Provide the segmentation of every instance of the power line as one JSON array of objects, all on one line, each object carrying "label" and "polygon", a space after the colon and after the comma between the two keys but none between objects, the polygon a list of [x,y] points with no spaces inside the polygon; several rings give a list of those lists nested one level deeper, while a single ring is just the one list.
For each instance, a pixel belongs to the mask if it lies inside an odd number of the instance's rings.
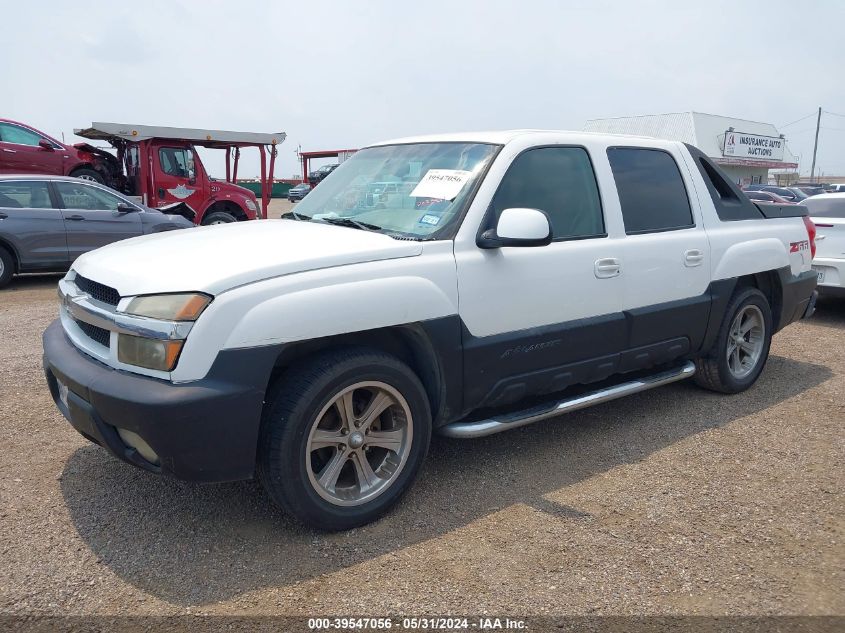
[{"label": "power line", "polygon": [[824,110],[822,111],[825,112],[823,113],[845,118],[845,114],[841,114]]},{"label": "power line", "polygon": [[814,116],[816,115],[816,112],[814,112],[810,114],[790,123],[783,125],[779,126],[779,128],[784,128],[792,125]]}]

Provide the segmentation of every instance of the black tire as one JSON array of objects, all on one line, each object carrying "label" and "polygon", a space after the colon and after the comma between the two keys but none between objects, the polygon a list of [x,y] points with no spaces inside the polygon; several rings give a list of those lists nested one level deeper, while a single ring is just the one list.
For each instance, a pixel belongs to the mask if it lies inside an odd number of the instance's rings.
[{"label": "black tire", "polygon": [[[754,384],[764,369],[769,353],[773,330],[771,308],[765,295],[756,288],[744,288],[736,291],[725,312],[716,342],[707,355],[696,360],[695,382],[700,386],[709,390],[730,394],[742,392]],[[762,335],[762,349],[755,364],[748,374],[738,378],[731,370],[728,359],[728,347],[732,324],[739,313],[749,306],[756,306],[762,315],[764,323],[764,331]]]},{"label": "black tire", "polygon": [[216,211],[206,215],[203,219],[201,224],[205,226],[213,224],[237,222],[237,220],[234,216],[227,212]]},{"label": "black tire", "polygon": [[10,281],[15,271],[15,258],[4,248],[0,246],[0,288],[5,287]]},{"label": "black tire", "polygon": [[70,174],[71,176],[87,180],[91,180],[104,185],[106,184],[104,177],[97,171],[91,168],[81,168],[74,171]]},{"label": "black tire", "polygon": [[[411,369],[393,356],[366,348],[346,348],[322,353],[288,369],[269,390],[262,418],[257,457],[257,472],[260,482],[273,500],[287,513],[311,528],[329,531],[345,530],[371,522],[385,513],[412,485],[427,452],[431,436],[431,416],[429,402],[421,382]],[[309,478],[307,462],[309,434],[320,412],[342,391],[352,385],[364,381],[380,381],[394,388],[406,401],[411,414],[412,438],[404,465],[389,485],[373,499],[354,506],[337,505],[323,498]]]}]

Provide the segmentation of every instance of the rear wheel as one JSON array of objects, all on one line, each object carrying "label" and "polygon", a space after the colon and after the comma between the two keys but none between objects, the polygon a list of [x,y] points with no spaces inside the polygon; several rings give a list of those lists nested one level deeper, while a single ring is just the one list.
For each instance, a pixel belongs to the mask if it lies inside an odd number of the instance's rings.
[{"label": "rear wheel", "polygon": [[7,285],[13,276],[15,267],[15,262],[11,254],[4,248],[0,246],[0,288],[1,288]]},{"label": "rear wheel", "polygon": [[235,217],[227,212],[216,211],[208,214],[202,219],[202,225],[213,225],[229,223],[237,221]]},{"label": "rear wheel", "polygon": [[360,348],[325,353],[287,371],[268,396],[263,418],[258,455],[258,475],[267,492],[284,510],[311,527],[327,530],[344,530],[373,521],[387,511],[413,483],[427,450],[431,434],[431,415],[425,391],[413,371],[398,359],[380,352]]},{"label": "rear wheel", "polygon": [[737,393],[747,389],[756,382],[764,367],[769,353],[772,334],[772,323],[771,310],[765,295],[756,288],[747,288],[737,292],[730,303],[723,319],[717,340],[707,357],[696,360],[697,370],[695,377],[697,384],[708,389],[725,393]]},{"label": "rear wheel", "polygon": [[84,180],[92,181],[101,184],[105,184],[105,179],[100,173],[93,169],[89,168],[81,168],[72,172],[71,176]]}]

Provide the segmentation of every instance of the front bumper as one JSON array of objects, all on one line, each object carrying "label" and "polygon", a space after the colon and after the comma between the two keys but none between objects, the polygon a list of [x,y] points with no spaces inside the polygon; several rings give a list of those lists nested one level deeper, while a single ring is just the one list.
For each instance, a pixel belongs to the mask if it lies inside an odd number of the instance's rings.
[{"label": "front bumper", "polygon": [[[77,431],[108,450],[118,458],[142,468],[187,480],[208,482],[247,479],[253,476],[263,398],[278,350],[273,346],[220,352],[207,377],[198,381],[179,384],[114,369],[79,351],[71,342],[57,320],[48,327],[43,336],[45,373],[51,394],[59,409]],[[149,462],[120,438],[116,428],[128,430],[140,436],[159,456],[159,465]],[[67,388],[66,403],[60,395],[58,380]]]}]

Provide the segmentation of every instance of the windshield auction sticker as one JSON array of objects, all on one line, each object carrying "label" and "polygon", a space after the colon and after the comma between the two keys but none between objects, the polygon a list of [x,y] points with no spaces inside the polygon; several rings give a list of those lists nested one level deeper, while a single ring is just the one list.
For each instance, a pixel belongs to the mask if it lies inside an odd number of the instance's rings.
[{"label": "windshield auction sticker", "polygon": [[423,197],[447,200],[451,200],[455,198],[472,175],[472,171],[443,169],[429,169],[410,194],[411,197]]}]

